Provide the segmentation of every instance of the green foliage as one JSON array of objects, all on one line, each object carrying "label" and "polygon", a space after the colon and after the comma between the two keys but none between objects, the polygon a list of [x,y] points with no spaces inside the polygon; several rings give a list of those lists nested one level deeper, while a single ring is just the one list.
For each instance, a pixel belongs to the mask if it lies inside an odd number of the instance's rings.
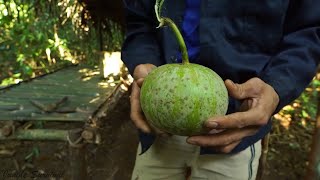
[{"label": "green foliage", "polygon": [[279,114],[283,117],[289,117],[297,121],[302,126],[307,129],[313,129],[317,114],[318,96],[320,86],[319,79],[316,77],[319,76],[319,71],[318,74],[309,85],[305,90],[292,104],[287,106],[281,110]]},{"label": "green foliage", "polygon": [[301,95],[296,101],[301,104],[301,110],[300,117],[306,119],[314,119],[316,118],[317,110],[317,102],[318,90],[320,86],[319,80],[318,79],[314,79],[310,84],[309,86]]},{"label": "green foliage", "polygon": [[[97,59],[97,52],[100,48],[98,34],[92,24],[83,25],[80,18],[82,14],[83,6],[75,0],[51,0],[47,1],[31,0],[0,0],[0,37],[0,85],[6,85],[12,83],[18,79],[25,79],[34,77],[72,63],[85,62],[91,64],[98,64]],[[102,32],[106,46],[104,50],[119,50],[123,37],[118,27],[110,22],[110,32]]]}]

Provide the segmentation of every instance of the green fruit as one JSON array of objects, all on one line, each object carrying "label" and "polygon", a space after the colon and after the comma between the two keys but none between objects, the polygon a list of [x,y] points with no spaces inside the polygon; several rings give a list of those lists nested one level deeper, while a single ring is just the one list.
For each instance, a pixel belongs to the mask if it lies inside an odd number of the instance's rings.
[{"label": "green fruit", "polygon": [[225,115],[228,105],[228,94],[222,78],[209,68],[200,65],[189,63],[184,64],[167,64],[154,69],[145,79],[141,88],[140,99],[141,107],[149,123],[153,126],[161,130],[172,134],[185,136],[196,135],[206,133],[206,131],[203,127],[203,123],[211,117]]}]

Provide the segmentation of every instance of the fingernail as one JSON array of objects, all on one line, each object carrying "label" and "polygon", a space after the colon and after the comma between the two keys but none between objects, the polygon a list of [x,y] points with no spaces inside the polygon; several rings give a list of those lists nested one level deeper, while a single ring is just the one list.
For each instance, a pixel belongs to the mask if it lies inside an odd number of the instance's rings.
[{"label": "fingernail", "polygon": [[190,144],[196,144],[196,140],[191,138],[190,138],[186,140],[188,141],[187,142]]},{"label": "fingernail", "polygon": [[235,85],[233,81],[229,79],[227,79],[226,82],[228,82],[232,85]]},{"label": "fingernail", "polygon": [[224,131],[224,129],[213,129],[209,131],[209,134],[217,134]]},{"label": "fingernail", "polygon": [[218,123],[215,121],[208,121],[208,126],[212,128],[217,128],[218,127]]},{"label": "fingernail", "polygon": [[230,81],[233,86],[237,86],[236,85],[234,82],[230,80]]}]

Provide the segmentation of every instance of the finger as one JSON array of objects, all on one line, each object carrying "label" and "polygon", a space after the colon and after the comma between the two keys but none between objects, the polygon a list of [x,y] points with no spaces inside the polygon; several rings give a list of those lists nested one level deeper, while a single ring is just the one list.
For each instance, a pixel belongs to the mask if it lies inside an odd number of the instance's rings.
[{"label": "finger", "polygon": [[210,118],[204,123],[205,127],[210,129],[211,128],[220,129],[241,128],[249,126],[259,126],[267,124],[269,119],[268,115],[266,113],[262,113],[264,112],[263,108],[261,111],[261,107],[256,107],[244,112],[238,112],[219,117],[211,118]]},{"label": "finger", "polygon": [[145,117],[143,114],[141,107],[139,97],[140,99],[140,91],[139,84],[143,83],[143,78],[141,78],[137,81],[134,81],[132,89],[131,98],[131,118],[137,127],[146,133],[151,133],[155,134],[159,136],[166,137],[170,136],[169,134],[158,129],[147,122]]},{"label": "finger", "polygon": [[143,114],[141,109],[140,102],[139,97],[140,99],[140,89],[135,81],[133,84],[130,101],[131,103],[131,111],[130,116],[136,127],[140,129],[144,132],[146,133],[150,133],[151,131],[150,127],[149,127]]},{"label": "finger", "polygon": [[172,135],[172,134],[159,130],[159,129],[152,126],[151,125],[152,132],[157,135],[161,137],[167,138],[165,137],[171,137]]},{"label": "finger", "polygon": [[256,127],[251,127],[249,128],[241,129],[237,129],[223,132],[219,134],[211,135],[197,136],[193,136],[188,138],[187,141],[190,144],[197,145],[205,147],[212,147],[223,146],[227,146],[233,143],[240,141],[245,137],[254,135],[258,130],[260,128]]},{"label": "finger", "polygon": [[258,96],[260,93],[263,81],[257,78],[253,78],[242,84],[238,84],[228,79],[225,82],[225,84],[230,96],[237,99],[242,99],[258,97]]},{"label": "finger", "polygon": [[224,153],[229,153],[239,144],[240,144],[241,141],[235,141],[235,142],[225,146],[221,146],[213,147],[211,148],[214,149],[216,151]]}]

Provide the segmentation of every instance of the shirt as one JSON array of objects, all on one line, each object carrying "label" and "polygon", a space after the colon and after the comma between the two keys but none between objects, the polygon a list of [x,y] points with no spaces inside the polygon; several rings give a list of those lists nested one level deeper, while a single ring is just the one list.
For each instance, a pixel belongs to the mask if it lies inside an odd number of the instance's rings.
[{"label": "shirt", "polygon": [[[275,113],[298,97],[310,82],[315,74],[320,57],[320,8],[320,0],[305,0],[301,1],[289,0],[276,1],[272,0],[229,1],[207,0],[200,3],[199,36],[199,56],[197,63],[212,69],[224,79],[230,79],[237,83],[243,83],[253,77],[258,77],[274,88],[279,96],[279,103]],[[169,28],[163,28],[157,29],[158,23],[154,11],[155,0],[125,0],[126,20],[126,36],[122,48],[122,59],[131,73],[138,64],[150,63],[159,66],[164,64],[177,62],[177,54],[179,47],[173,34]],[[171,18],[181,29],[188,4],[184,1],[164,1],[162,15]],[[263,138],[271,130],[271,121],[266,125],[260,128],[258,133],[252,136],[244,138],[241,142],[231,153],[239,152]],[[139,133],[143,151],[148,150],[155,136]],[[228,113],[239,111],[240,101],[230,98],[228,109]],[[206,148],[201,148],[201,154],[216,153]]]},{"label": "shirt", "polygon": [[[185,41],[188,51],[189,61],[193,63],[197,63],[197,59],[199,58],[200,47],[199,46],[200,41],[199,40],[199,28],[200,14],[200,10],[201,0],[186,0],[186,6],[184,18],[182,26],[182,35]],[[177,56],[178,62],[182,62],[182,57],[180,51],[179,51]]]}]

